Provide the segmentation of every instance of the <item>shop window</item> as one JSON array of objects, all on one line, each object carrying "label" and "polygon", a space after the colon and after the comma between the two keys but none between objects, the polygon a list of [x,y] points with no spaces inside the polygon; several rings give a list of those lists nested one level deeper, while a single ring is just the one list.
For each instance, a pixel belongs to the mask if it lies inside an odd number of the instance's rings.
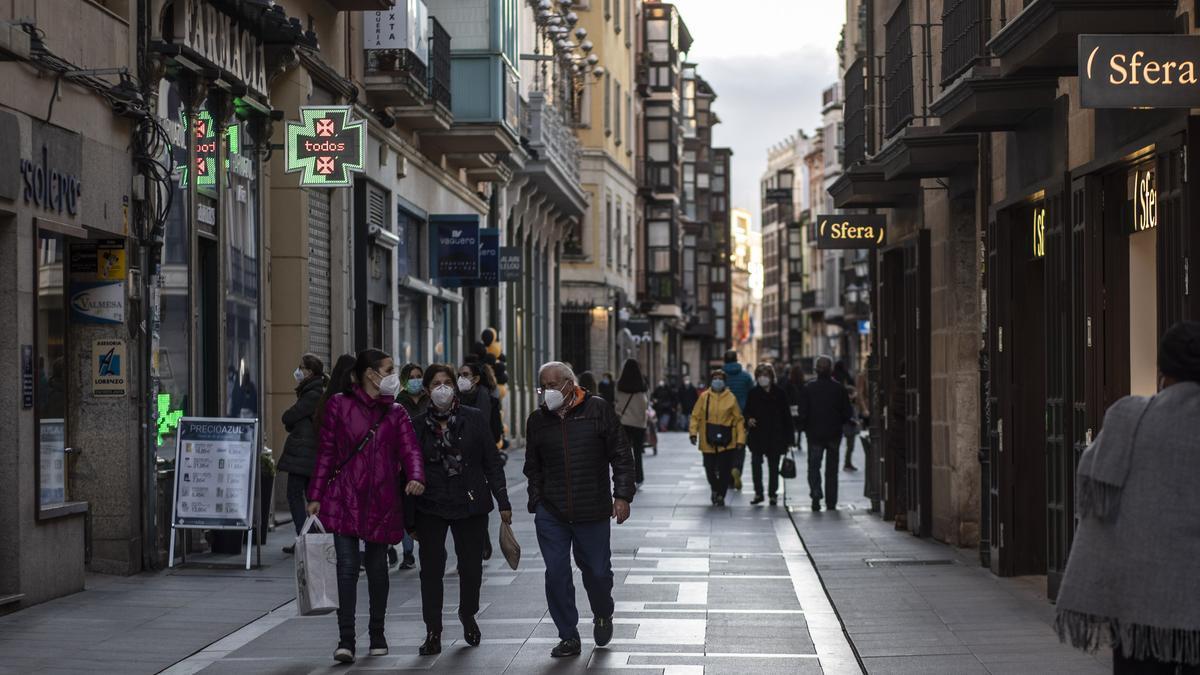
[{"label": "shop window", "polygon": [[66,239],[62,235],[40,230],[38,236],[36,282],[37,323],[35,353],[37,376],[36,414],[38,429],[38,503],[41,508],[57,506],[68,501],[68,488],[66,458],[67,421],[66,406],[69,387],[66,351],[66,301],[64,291],[64,267]]}]

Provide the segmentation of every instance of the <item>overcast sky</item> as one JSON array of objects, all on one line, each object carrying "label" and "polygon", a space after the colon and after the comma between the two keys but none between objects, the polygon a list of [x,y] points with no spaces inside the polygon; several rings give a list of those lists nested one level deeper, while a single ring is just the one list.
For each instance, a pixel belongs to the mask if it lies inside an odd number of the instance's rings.
[{"label": "overcast sky", "polygon": [[841,0],[675,0],[695,41],[688,58],[699,65],[699,73],[712,84],[718,96],[714,108],[723,122],[715,128],[714,144],[733,148],[732,206],[749,209],[759,223],[759,179],[766,166],[766,149],[800,128],[811,134],[820,124],[820,92],[838,79],[836,50],[845,18],[845,2]]}]

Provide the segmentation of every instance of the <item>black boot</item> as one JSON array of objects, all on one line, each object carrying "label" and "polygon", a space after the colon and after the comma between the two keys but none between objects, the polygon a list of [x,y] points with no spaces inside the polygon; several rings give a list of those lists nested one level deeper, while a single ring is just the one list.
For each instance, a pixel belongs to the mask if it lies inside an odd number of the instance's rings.
[{"label": "black boot", "polygon": [[813,499],[812,502],[812,511],[817,512],[821,511],[821,503],[819,499]]},{"label": "black boot", "polygon": [[428,632],[425,640],[419,649],[419,655],[426,656],[441,654],[440,632]]},{"label": "black boot", "polygon": [[555,658],[577,656],[581,654],[581,641],[577,638],[572,638],[568,639],[562,640],[551,652],[551,656]]},{"label": "black boot", "polygon": [[464,639],[470,646],[474,647],[479,645],[481,641],[481,632],[478,624],[473,616],[466,616],[460,615],[460,619],[464,628]]},{"label": "black boot", "polygon": [[763,494],[756,494],[752,501],[751,500],[751,505],[756,505],[760,504],[765,500]]}]

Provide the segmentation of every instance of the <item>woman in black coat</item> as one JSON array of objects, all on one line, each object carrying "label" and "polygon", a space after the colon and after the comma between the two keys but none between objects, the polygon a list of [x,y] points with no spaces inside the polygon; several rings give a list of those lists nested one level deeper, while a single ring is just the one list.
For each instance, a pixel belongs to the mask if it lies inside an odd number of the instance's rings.
[{"label": "woman in black coat", "polygon": [[432,401],[427,411],[413,422],[424,455],[425,491],[415,500],[416,511],[412,532],[419,544],[422,609],[428,635],[418,651],[423,657],[440,653],[443,605],[443,578],[447,561],[446,540],[447,530],[453,536],[460,586],[459,617],[464,629],[464,639],[470,646],[478,646],[482,634],[474,616],[479,609],[483,554],[487,535],[488,513],[497,505],[503,522],[511,524],[511,510],[502,462],[491,438],[486,420],[477,409],[460,404],[454,370],[444,365],[433,365],[425,370],[423,381]]},{"label": "woman in black coat", "polygon": [[[317,414],[327,381],[324,371],[324,365],[320,358],[310,353],[302,356],[300,363],[293,374],[298,384],[295,389],[297,400],[282,416],[282,422],[288,434],[277,469],[288,473],[287,498],[295,529],[298,536],[306,518],[307,487],[314,469],[318,447]],[[283,551],[291,554],[293,546],[286,546]]]},{"label": "woman in black coat", "polygon": [[768,464],[770,505],[776,505],[778,488],[780,459],[794,439],[794,431],[787,394],[782,387],[776,385],[774,369],[767,363],[755,368],[756,385],[749,393],[744,414],[748,431],[748,444],[752,454],[752,465],[755,494],[752,504],[761,504],[764,500],[764,492],[762,462],[765,458]]}]

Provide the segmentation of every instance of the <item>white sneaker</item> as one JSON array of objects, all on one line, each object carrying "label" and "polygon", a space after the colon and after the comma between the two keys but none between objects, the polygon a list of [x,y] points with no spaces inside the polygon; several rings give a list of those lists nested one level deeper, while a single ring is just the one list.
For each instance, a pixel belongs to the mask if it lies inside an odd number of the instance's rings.
[{"label": "white sneaker", "polygon": [[354,652],[350,649],[343,647],[338,647],[334,653],[334,660],[341,663],[354,663],[355,659]]}]

